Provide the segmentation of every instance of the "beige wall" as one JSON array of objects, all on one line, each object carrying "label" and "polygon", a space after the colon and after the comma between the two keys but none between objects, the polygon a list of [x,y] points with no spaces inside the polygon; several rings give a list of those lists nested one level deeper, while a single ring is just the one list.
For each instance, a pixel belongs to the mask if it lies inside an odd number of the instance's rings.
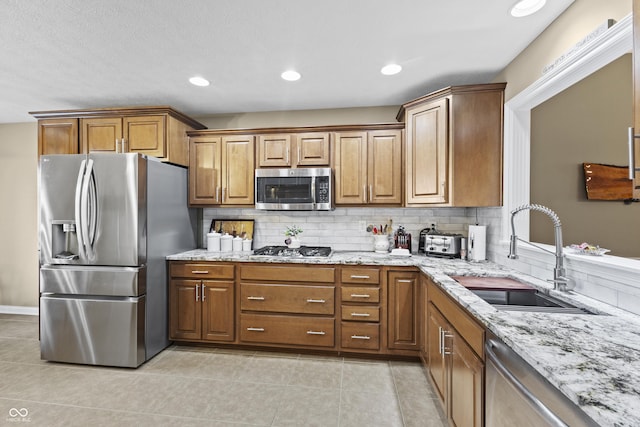
[{"label": "beige wall", "polygon": [[[531,115],[531,202],[549,206],[558,214],[563,223],[563,237],[566,244],[586,242],[610,249],[612,255],[627,257],[640,257],[640,229],[637,225],[640,212],[640,204],[625,205],[622,201],[607,201],[587,200],[582,162],[628,166],[627,129],[632,123],[633,86],[631,54],[627,54],[600,70],[533,109]],[[553,244],[553,228],[545,215],[531,215],[531,239],[538,242]]]},{"label": "beige wall", "polygon": [[559,17],[513,61],[493,81],[498,82],[507,82],[505,96],[506,101],[516,95],[541,77],[543,69],[569,50],[585,37],[608,19],[613,19],[618,21],[631,13],[632,9],[632,0],[577,0]]},{"label": "beige wall", "polygon": [[37,127],[35,123],[5,124],[0,126],[0,232],[2,244],[0,248],[0,305],[30,307],[38,307],[37,202]]},{"label": "beige wall", "polygon": [[286,111],[242,113],[197,117],[196,119],[211,129],[244,128],[273,127],[302,126],[312,126],[354,124],[390,123],[397,122],[395,118],[400,106],[387,106],[383,107],[350,108]]}]

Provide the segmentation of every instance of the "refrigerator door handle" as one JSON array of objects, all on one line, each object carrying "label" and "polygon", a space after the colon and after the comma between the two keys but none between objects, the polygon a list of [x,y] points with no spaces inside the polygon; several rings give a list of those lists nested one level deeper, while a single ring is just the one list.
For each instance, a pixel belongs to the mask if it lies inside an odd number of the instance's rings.
[{"label": "refrigerator door handle", "polygon": [[84,181],[86,166],[86,158],[81,163],[78,174],[75,195],[75,212],[76,232],[78,243],[78,248],[79,254],[82,259],[86,258],[86,253],[84,244],[83,229],[81,225],[82,221],[82,190]]},{"label": "refrigerator door handle", "polygon": [[90,185],[95,182],[93,179],[93,159],[89,159],[87,162],[86,169],[84,175],[81,193],[80,220],[81,218],[80,226],[82,233],[82,237],[83,245],[86,255],[89,259],[93,259],[95,254],[92,247],[93,241],[90,232],[93,227],[95,235],[95,224],[92,228],[93,219],[90,216],[92,206],[91,194],[95,197],[95,193],[90,193]]},{"label": "refrigerator door handle", "polygon": [[89,202],[89,230],[88,241],[93,251],[93,245],[95,240],[99,207],[98,206],[98,202],[96,181],[95,174],[93,170],[93,160],[90,160],[91,164],[90,167],[88,200]]}]

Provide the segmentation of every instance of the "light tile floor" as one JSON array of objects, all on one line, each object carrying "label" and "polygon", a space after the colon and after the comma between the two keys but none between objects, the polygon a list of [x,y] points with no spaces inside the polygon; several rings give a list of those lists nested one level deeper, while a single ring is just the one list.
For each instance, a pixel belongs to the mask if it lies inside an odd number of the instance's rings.
[{"label": "light tile floor", "polygon": [[446,425],[439,404],[420,364],[408,362],[387,361],[180,346],[172,346],[136,370],[73,365],[40,361],[37,317],[0,314],[0,425],[59,426],[306,426],[382,427],[403,426],[438,427]]}]

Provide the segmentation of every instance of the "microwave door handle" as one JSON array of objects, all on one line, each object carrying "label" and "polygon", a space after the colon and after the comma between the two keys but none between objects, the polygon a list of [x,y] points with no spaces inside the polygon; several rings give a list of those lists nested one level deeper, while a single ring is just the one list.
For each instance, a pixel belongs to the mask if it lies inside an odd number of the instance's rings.
[{"label": "microwave door handle", "polygon": [[312,203],[315,208],[316,204],[316,177],[313,177],[311,180],[311,189],[312,199]]}]

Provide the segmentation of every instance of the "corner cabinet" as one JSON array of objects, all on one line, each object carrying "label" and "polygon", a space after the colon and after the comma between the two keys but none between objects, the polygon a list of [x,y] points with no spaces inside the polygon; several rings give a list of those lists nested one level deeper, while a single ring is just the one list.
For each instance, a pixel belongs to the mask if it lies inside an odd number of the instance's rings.
[{"label": "corner cabinet", "polygon": [[234,313],[234,276],[235,267],[231,264],[203,263],[187,263],[172,261],[170,265],[169,306],[169,335],[170,340],[187,341],[230,342],[234,341],[235,320]]},{"label": "corner cabinet", "polygon": [[427,278],[426,279],[427,293],[425,312],[426,343],[424,353],[427,359],[428,371],[451,425],[459,427],[482,427],[484,415],[484,329],[468,314]]},{"label": "corner cabinet", "polygon": [[227,135],[201,131],[199,132],[189,132],[190,155],[189,166],[189,204],[193,206],[236,205],[254,205],[254,135]]},{"label": "corner cabinet", "polygon": [[188,167],[189,161],[187,131],[206,128],[202,124],[167,106],[153,107],[111,108],[88,110],[68,110],[37,112],[29,113],[38,119],[38,154],[69,154],[99,152],[136,152],[159,158],[164,161]]},{"label": "corner cabinet", "polygon": [[500,206],[502,202],[502,164],[504,83],[482,85],[452,86],[417,99],[403,105],[396,119],[404,122],[406,127],[405,192],[405,206]]},{"label": "corner cabinet", "polygon": [[362,131],[334,132],[335,205],[379,205],[400,206],[402,202],[402,130],[396,126],[388,129],[379,129]]}]

